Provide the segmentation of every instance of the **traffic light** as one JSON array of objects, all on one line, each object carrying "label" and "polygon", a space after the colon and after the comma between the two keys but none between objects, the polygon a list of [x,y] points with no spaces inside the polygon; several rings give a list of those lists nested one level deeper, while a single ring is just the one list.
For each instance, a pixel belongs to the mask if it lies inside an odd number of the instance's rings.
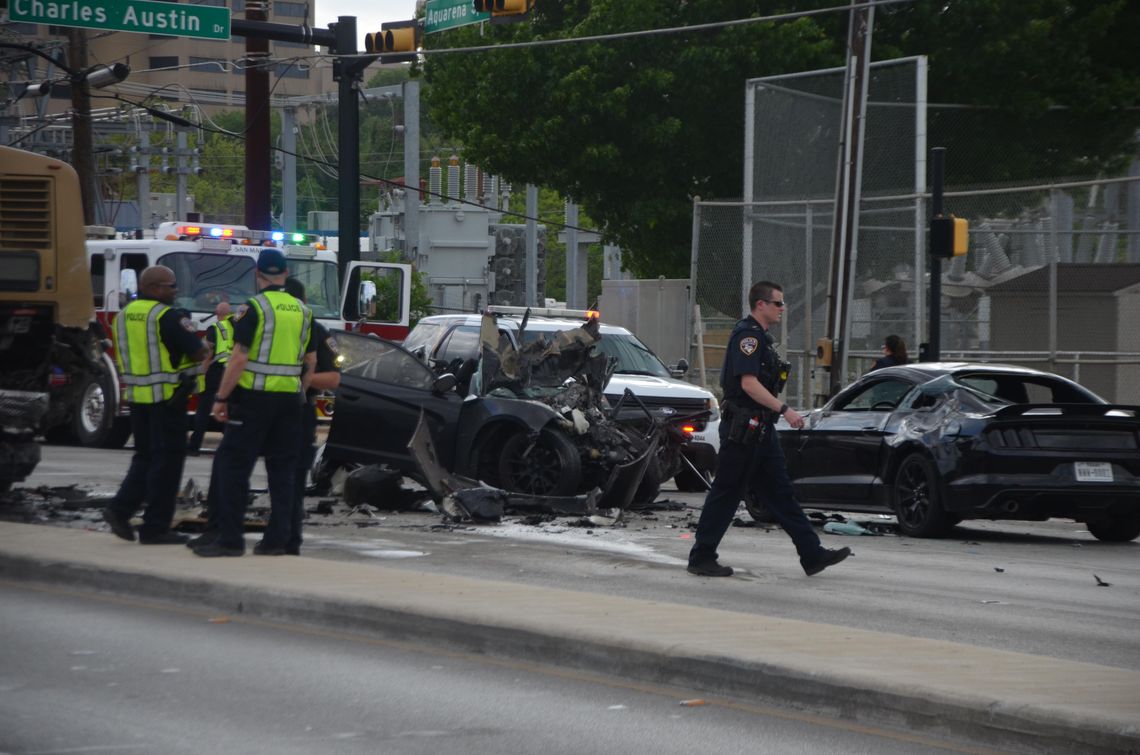
[{"label": "traffic light", "polygon": [[968,221],[962,218],[939,215],[930,220],[930,252],[932,256],[947,258],[966,255],[968,251]]},{"label": "traffic light", "polygon": [[489,12],[491,16],[490,23],[513,23],[523,21],[535,5],[535,0],[473,0],[474,10],[479,13]]},{"label": "traffic light", "polygon": [[367,53],[381,55],[381,63],[412,62],[416,60],[421,37],[421,25],[415,20],[382,23],[381,31],[366,34],[365,46]]}]

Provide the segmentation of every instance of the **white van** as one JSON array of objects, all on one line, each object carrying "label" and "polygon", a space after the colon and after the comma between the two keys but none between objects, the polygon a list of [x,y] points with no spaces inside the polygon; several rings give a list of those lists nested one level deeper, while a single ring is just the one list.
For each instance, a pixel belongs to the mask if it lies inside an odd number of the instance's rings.
[{"label": "white van", "polygon": [[[711,412],[710,420],[693,423],[690,443],[684,455],[700,473],[700,477],[687,468],[674,478],[681,491],[703,491],[715,470],[719,439],[719,410],[717,400],[709,391],[679,379],[689,366],[683,361],[669,368],[630,331],[622,327],[601,324],[602,339],[594,347],[617,360],[615,372],[603,392],[611,405],[617,402],[628,388],[650,409],[667,407],[682,415],[707,410]],[[418,354],[432,364],[459,364],[478,355],[482,316],[475,314],[431,315],[419,320],[402,344],[405,349]],[[589,313],[585,311],[531,308],[523,339],[530,341],[540,335],[581,327]],[[492,306],[487,310],[495,314],[500,330],[516,341],[525,308]]]}]

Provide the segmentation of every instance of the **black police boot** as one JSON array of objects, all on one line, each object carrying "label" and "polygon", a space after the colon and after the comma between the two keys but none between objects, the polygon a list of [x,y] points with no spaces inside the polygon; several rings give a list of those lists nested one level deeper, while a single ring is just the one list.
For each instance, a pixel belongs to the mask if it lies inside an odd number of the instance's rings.
[{"label": "black police boot", "polygon": [[801,560],[801,564],[805,572],[808,576],[812,576],[821,572],[825,569],[841,562],[849,556],[853,555],[851,550],[847,546],[839,549],[822,549],[816,558],[810,561],[805,561]]},{"label": "black police boot", "polygon": [[103,510],[103,519],[110,527],[113,534],[122,539],[129,541],[134,541],[136,537],[134,530],[126,517],[116,512],[109,508]]},{"label": "black police boot", "polygon": [[709,577],[725,577],[732,576],[734,572],[732,567],[721,565],[716,559],[695,564],[689,564],[687,568],[688,572],[695,575]]}]

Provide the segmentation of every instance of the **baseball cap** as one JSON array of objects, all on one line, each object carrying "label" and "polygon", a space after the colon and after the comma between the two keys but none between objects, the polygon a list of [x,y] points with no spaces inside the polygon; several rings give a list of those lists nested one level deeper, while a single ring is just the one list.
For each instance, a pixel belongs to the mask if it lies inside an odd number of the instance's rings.
[{"label": "baseball cap", "polygon": [[266,248],[261,251],[258,258],[257,265],[258,270],[263,273],[269,275],[279,275],[286,272],[287,262],[285,255],[280,250],[272,248]]}]

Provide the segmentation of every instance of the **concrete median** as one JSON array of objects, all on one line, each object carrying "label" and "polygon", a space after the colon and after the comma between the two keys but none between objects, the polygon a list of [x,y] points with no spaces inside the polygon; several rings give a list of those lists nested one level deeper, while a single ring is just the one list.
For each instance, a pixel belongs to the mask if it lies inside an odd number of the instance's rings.
[{"label": "concrete median", "polygon": [[586,670],[822,713],[862,722],[919,731],[1006,748],[1048,752],[1140,752],[1140,672],[920,638],[677,604],[382,567],[373,564],[301,557],[198,559],[184,547],[143,547],[115,539],[107,533],[0,522],[0,577],[198,606],[267,619],[302,623]]}]

